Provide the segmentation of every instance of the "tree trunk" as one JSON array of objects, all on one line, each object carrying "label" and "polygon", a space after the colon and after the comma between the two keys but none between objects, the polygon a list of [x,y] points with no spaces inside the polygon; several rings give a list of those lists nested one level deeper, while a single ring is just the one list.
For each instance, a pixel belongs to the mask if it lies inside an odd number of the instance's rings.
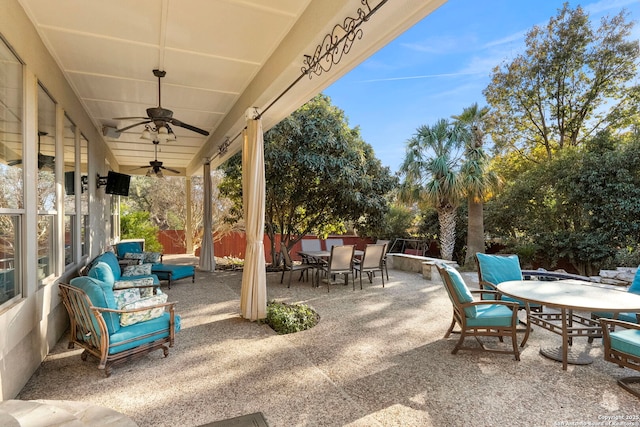
[{"label": "tree trunk", "polygon": [[438,217],[440,228],[440,250],[442,259],[452,261],[455,243],[456,209],[448,206],[439,210],[438,211]]},{"label": "tree trunk", "polygon": [[477,200],[473,196],[469,196],[468,201],[468,219],[467,242],[467,248],[465,258],[465,266],[474,266],[475,264],[474,257],[477,252],[484,253],[485,249],[483,217],[483,202],[481,198]]}]

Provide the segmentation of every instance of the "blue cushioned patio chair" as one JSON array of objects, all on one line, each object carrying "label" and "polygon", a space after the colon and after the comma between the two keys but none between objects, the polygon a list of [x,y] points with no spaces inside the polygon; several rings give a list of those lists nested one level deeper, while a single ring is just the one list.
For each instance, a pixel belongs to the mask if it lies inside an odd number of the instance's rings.
[{"label": "blue cushioned patio chair", "polygon": [[[455,354],[460,350],[485,351],[508,354],[513,354],[516,360],[520,360],[517,338],[517,318],[518,304],[514,302],[495,300],[474,300],[472,293],[466,285],[460,273],[454,268],[443,263],[437,267],[453,306],[453,320],[444,337],[448,338],[453,331],[456,324],[460,327],[460,338],[451,353]],[[505,337],[511,339],[511,349],[487,348],[477,337],[498,337],[502,342]],[[463,347],[466,336],[475,337],[481,347]],[[483,292],[479,290],[472,292],[477,293]],[[495,291],[483,291],[488,293],[492,293]]]},{"label": "blue cushioned patio chair", "polygon": [[[503,282],[515,280],[523,280],[523,276],[518,257],[517,255],[492,255],[480,253],[476,253],[476,257],[479,286],[481,290],[487,290],[496,291],[499,284]],[[500,299],[507,301],[517,302],[520,308],[525,308],[525,304],[521,301],[505,296]],[[481,299],[495,299],[495,294],[487,293],[481,293]],[[534,306],[529,307],[534,311],[540,309],[540,305]]]},{"label": "blue cushioned patio chair", "polygon": [[[593,312],[591,315],[592,319],[607,318],[611,319],[611,318],[633,323],[637,322],[637,313],[626,312],[624,313],[616,313],[616,314],[608,312]],[[640,294],[640,269],[639,267],[631,284],[627,290],[628,292],[636,294]]]},{"label": "blue cushioned patio chair", "polygon": [[[604,355],[604,360],[616,364],[621,367],[626,367],[640,372],[640,326],[637,318],[635,323],[626,322],[614,319],[600,318],[603,333]],[[640,383],[640,376],[631,376],[618,379],[618,384],[636,397],[640,398],[640,389],[630,385]],[[622,328],[614,331],[616,327]]]},{"label": "blue cushioned patio chair", "polygon": [[[119,310],[112,286],[94,278],[85,275],[71,280],[70,284],[59,284],[61,297],[70,319],[70,330],[69,349],[77,345],[85,350],[80,356],[84,361],[90,355],[99,360],[98,369],[104,369],[107,377],[111,374],[111,366],[144,356],[153,350],[162,349],[165,358],[168,354],[168,347],[173,347],[175,332],[180,331],[180,317],[174,313],[175,302],[160,303],[139,308]],[[121,315],[138,316],[140,321],[136,323],[131,322],[121,325]],[[153,315],[151,310],[157,310]]]}]

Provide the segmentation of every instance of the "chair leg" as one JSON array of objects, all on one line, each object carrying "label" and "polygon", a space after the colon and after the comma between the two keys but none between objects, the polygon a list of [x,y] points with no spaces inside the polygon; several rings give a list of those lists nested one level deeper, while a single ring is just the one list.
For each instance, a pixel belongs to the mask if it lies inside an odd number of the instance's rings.
[{"label": "chair leg", "polygon": [[636,376],[631,376],[633,377],[628,377],[622,378],[618,380],[618,384],[627,391],[637,397],[640,398],[640,391],[635,389],[631,387],[631,384],[636,384],[640,383],[640,377]]},{"label": "chair leg", "polygon": [[452,332],[454,328],[456,323],[455,318],[453,318],[450,326],[445,334],[444,338],[448,338]]},{"label": "chair leg", "polygon": [[286,270],[287,269],[283,268],[280,282],[282,285],[284,276]]},{"label": "chair leg", "polygon": [[466,336],[464,329],[462,331],[461,329],[460,337],[454,348],[451,353],[452,354],[457,354],[457,353],[462,346],[463,343]]},{"label": "chair leg", "polygon": [[517,343],[517,332],[518,331],[514,330],[512,332],[512,345],[515,358],[516,362],[520,360],[518,344]]}]

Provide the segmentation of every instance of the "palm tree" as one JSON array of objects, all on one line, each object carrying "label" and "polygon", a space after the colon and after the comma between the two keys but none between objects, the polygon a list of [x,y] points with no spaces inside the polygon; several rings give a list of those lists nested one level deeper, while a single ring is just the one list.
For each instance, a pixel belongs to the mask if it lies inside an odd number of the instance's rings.
[{"label": "palm tree", "polygon": [[467,247],[465,259],[465,265],[473,265],[473,258],[477,252],[484,253],[485,245],[483,214],[483,202],[487,192],[498,185],[498,178],[496,174],[488,170],[489,160],[483,148],[484,140],[484,129],[489,108],[485,107],[479,108],[477,102],[463,110],[462,114],[452,116],[456,124],[463,129],[465,145],[465,160],[461,169],[461,175],[468,205],[468,218]]},{"label": "palm tree", "polygon": [[410,139],[407,143],[405,158],[400,168],[404,178],[401,187],[401,197],[407,201],[425,201],[431,203],[437,211],[440,230],[441,257],[446,260],[452,260],[455,241],[456,210],[463,195],[463,189],[459,171],[460,160],[458,156],[461,144],[459,127],[451,125],[446,119],[440,119],[435,125],[419,127],[415,136]]}]

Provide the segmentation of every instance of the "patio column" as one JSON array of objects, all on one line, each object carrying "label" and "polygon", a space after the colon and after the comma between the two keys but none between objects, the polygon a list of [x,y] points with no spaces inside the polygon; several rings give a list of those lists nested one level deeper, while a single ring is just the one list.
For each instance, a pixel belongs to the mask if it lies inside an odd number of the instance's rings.
[{"label": "patio column", "polygon": [[212,203],[211,199],[212,195],[212,188],[210,170],[210,162],[206,160],[203,166],[203,185],[204,189],[203,202],[203,232],[200,251],[199,264],[199,269],[203,271],[215,271],[215,261],[212,236]]},{"label": "patio column", "polygon": [[192,219],[193,215],[192,208],[192,188],[191,177],[187,176],[185,180],[186,209],[185,232],[185,243],[186,253],[195,255],[193,248],[193,241],[192,237],[193,233],[192,226]]},{"label": "patio column", "polygon": [[247,126],[243,134],[242,167],[243,199],[243,206],[247,241],[241,291],[241,315],[245,318],[253,321],[266,318],[266,273],[263,242],[264,230],[265,194],[264,147],[262,125],[256,108],[249,108],[246,113]]}]

